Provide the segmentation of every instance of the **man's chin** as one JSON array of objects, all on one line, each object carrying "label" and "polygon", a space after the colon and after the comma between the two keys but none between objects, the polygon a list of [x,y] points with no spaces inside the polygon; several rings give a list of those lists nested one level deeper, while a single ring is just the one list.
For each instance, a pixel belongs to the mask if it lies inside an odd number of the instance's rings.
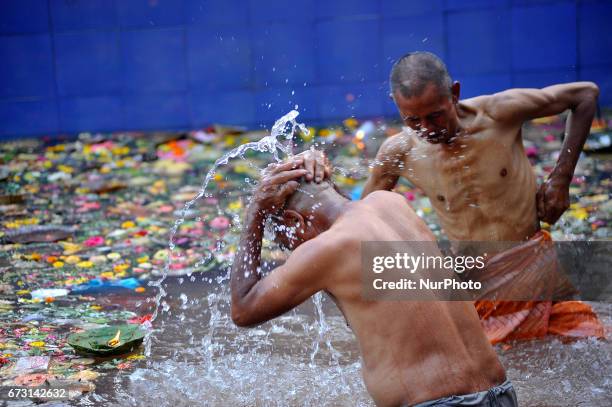
[{"label": "man's chin", "polygon": [[438,144],[446,142],[446,138],[443,136],[423,136],[424,140],[431,144]]},{"label": "man's chin", "polygon": [[453,138],[447,132],[443,132],[445,133],[430,135],[422,135],[421,138],[425,140],[427,142],[431,144],[448,144],[452,142]]}]

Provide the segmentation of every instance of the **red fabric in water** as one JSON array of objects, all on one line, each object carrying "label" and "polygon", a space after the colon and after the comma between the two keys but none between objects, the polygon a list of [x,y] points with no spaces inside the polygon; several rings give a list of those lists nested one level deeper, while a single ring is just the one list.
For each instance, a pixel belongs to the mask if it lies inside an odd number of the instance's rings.
[{"label": "red fabric in water", "polygon": [[[481,320],[484,331],[492,344],[513,340],[524,340],[538,338],[551,334],[574,338],[585,337],[591,337],[604,338],[604,327],[590,306],[580,301],[503,301],[477,300],[474,304]],[[515,248],[506,252],[496,255],[496,261],[486,266],[496,268],[487,270],[494,276],[497,272],[509,267],[514,263],[517,267],[522,265],[525,259],[517,257],[517,249]],[[540,231],[524,244],[533,248],[533,241],[547,245],[552,241],[550,234],[544,231]],[[539,259],[533,258],[534,263]],[[543,285],[547,282],[542,279]],[[536,253],[532,250],[528,253]]]}]

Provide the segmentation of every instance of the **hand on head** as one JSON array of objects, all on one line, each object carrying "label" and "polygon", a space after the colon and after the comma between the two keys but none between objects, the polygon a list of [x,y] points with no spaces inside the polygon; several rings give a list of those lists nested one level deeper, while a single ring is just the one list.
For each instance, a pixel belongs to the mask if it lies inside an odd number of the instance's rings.
[{"label": "hand on head", "polygon": [[303,158],[304,162],[303,166],[308,171],[305,177],[307,181],[314,181],[318,183],[331,177],[332,167],[326,155],[321,151],[312,148],[304,151],[296,156]]},{"label": "hand on head", "polygon": [[270,164],[264,171],[262,178],[256,188],[252,199],[252,203],[257,205],[257,209],[267,214],[271,213],[278,210],[283,207],[287,199],[295,192],[299,185],[298,179],[307,174],[307,170],[303,168],[304,158],[297,156],[291,158],[284,162]]}]

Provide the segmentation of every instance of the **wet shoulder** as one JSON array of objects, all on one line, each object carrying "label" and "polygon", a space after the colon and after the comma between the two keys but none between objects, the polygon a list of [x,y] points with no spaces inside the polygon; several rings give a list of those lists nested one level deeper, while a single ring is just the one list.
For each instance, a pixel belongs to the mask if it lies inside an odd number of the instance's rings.
[{"label": "wet shoulder", "polygon": [[382,144],[379,150],[380,154],[388,157],[391,156],[397,156],[404,155],[409,152],[412,147],[412,137],[408,134],[403,131],[388,137]]},{"label": "wet shoulder", "polygon": [[305,242],[298,247],[292,254],[292,256],[307,259],[311,259],[315,258],[320,265],[325,265],[329,266],[336,264],[345,251],[355,244],[355,240],[348,231],[343,230],[344,228],[334,225],[329,229],[316,237]]},{"label": "wet shoulder", "polygon": [[403,196],[396,192],[389,191],[383,190],[378,190],[371,193],[361,201],[365,204],[372,207],[379,208],[381,204],[388,208],[390,204],[410,208],[407,202]]},{"label": "wet shoulder", "polygon": [[343,221],[333,225],[330,229],[318,236],[316,240],[325,245],[325,252],[327,253],[335,259],[350,250],[360,247],[361,241],[363,240],[360,233],[361,229],[359,224]]},{"label": "wet shoulder", "polygon": [[490,127],[494,122],[494,120],[490,113],[491,111],[490,107],[494,100],[494,95],[483,95],[459,101],[458,107],[458,115],[463,128],[467,129],[471,128],[475,130],[482,130],[482,128]]}]

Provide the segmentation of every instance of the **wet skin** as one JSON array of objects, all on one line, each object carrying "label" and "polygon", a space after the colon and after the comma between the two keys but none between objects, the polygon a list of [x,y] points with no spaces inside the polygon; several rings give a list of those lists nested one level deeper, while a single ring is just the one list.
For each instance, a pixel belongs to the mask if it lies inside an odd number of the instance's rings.
[{"label": "wet skin", "polygon": [[[578,158],[588,134],[596,107],[598,88],[594,83],[584,82],[556,85],[541,89],[513,89],[495,94],[459,101],[459,85],[456,81],[450,93],[441,91],[434,85],[428,85],[422,94],[408,99],[397,93],[393,97],[408,129],[386,140],[378,151],[376,164],[364,188],[363,197],[376,190],[391,190],[401,176],[408,179],[428,196],[448,237],[456,241],[519,241],[527,239],[539,229],[539,220],[554,223],[569,206],[569,187]],[[523,149],[521,127],[526,120],[562,113],[571,110],[567,120],[566,136],[558,162],[546,182],[538,190],[534,173]]]},{"label": "wet skin", "polygon": [[[505,380],[505,372],[483,332],[472,302],[424,301],[366,301],[362,295],[361,241],[435,241],[434,236],[400,195],[381,190],[357,202],[349,202],[330,187],[316,197],[321,200],[316,209],[302,212],[289,208],[280,216],[277,211],[297,187],[296,178],[305,174],[289,167],[263,178],[246,213],[245,227],[231,273],[232,318],[238,326],[252,326],[279,316],[300,304],[320,290],[329,293],[343,313],[358,340],[363,361],[363,377],[368,391],[378,406],[394,406],[412,404],[454,394],[464,394],[485,390]],[[285,225],[293,229],[293,239],[284,242],[295,248],[285,263],[263,278],[259,272],[260,256],[264,219],[273,213],[283,218]]]}]

